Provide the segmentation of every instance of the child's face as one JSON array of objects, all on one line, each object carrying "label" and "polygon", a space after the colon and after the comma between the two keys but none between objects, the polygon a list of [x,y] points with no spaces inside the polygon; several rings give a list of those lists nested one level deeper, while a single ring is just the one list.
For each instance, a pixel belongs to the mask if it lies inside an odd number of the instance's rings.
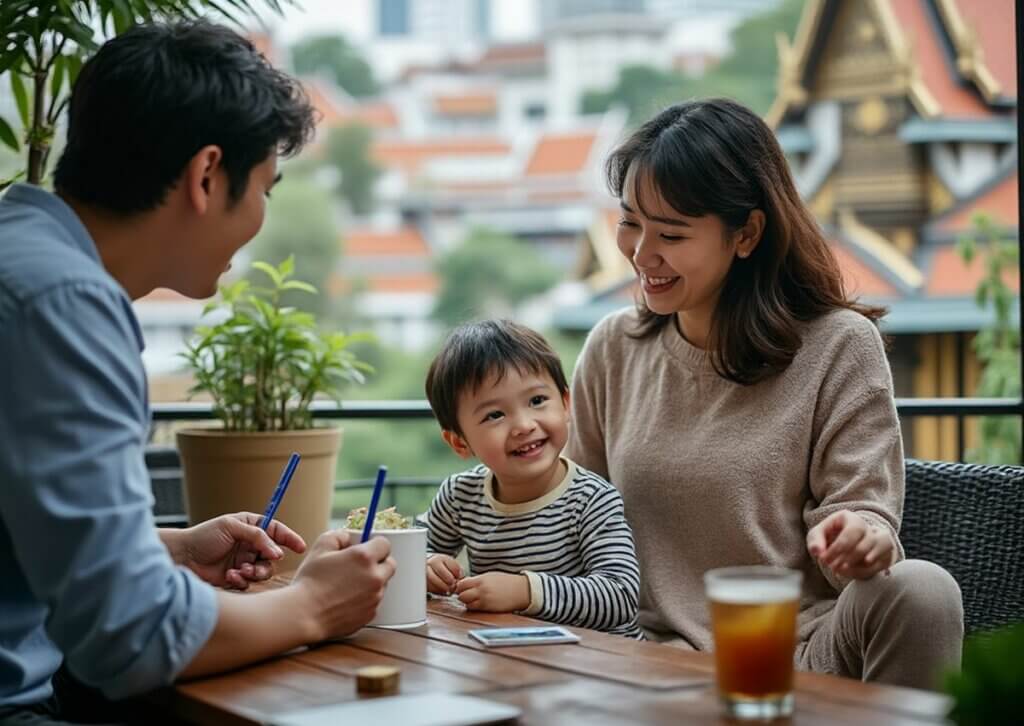
[{"label": "child's face", "polygon": [[560,454],[567,441],[568,415],[568,394],[562,395],[548,373],[531,373],[524,376],[514,368],[509,368],[499,381],[494,373],[475,391],[466,391],[460,398],[456,417],[464,434],[460,437],[452,432],[445,432],[445,439],[461,457],[474,455],[491,470],[504,486],[532,483],[552,474],[560,465]]}]

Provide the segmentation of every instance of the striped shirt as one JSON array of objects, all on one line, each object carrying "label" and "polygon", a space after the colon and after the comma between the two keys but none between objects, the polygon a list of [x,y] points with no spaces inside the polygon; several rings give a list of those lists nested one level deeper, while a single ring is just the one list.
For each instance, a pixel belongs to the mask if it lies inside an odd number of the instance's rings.
[{"label": "striped shirt", "polygon": [[441,485],[428,513],[428,552],[455,556],[464,545],[467,550],[470,574],[501,572],[526,575],[530,583],[531,603],[522,613],[555,623],[589,628],[642,639],[637,622],[639,583],[639,569],[631,530],[625,519],[623,503],[618,491],[602,478],[566,459],[567,473],[561,484],[541,498],[518,504],[504,504],[493,496],[493,474],[484,464],[447,478]]}]

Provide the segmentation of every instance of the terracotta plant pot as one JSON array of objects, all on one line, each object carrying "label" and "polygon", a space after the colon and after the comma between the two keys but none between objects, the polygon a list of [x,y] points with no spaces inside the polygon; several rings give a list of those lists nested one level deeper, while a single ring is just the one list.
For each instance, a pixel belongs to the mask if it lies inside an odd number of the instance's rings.
[{"label": "terracotta plant pot", "polygon": [[[302,457],[275,517],[298,533],[310,547],[318,536],[329,528],[337,459],[341,444],[342,430],[338,428],[321,428],[309,430],[259,433],[238,433],[209,429],[189,429],[178,432],[177,441],[182,463],[186,504],[190,525],[227,513],[246,511],[262,514],[274,490],[291,453],[298,452]],[[294,570],[302,560],[301,555],[289,554],[275,566],[280,573]]]}]

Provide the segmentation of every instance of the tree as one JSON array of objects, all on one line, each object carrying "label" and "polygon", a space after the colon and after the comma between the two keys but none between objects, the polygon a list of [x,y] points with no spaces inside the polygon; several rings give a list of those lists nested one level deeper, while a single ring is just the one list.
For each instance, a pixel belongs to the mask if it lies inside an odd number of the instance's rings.
[{"label": "tree", "polygon": [[[978,307],[987,308],[991,305],[994,313],[993,322],[981,330],[974,339],[973,347],[983,370],[976,394],[983,397],[1019,398],[1021,394],[1020,343],[1020,330],[1011,317],[1015,297],[1003,278],[1004,270],[1017,270],[1019,250],[1017,241],[996,225],[987,214],[976,214],[972,221],[972,229],[958,240],[958,249],[963,260],[969,264],[978,253],[979,245],[983,252],[984,275],[977,287],[975,297]],[[1021,419],[1015,416],[985,416],[980,421],[981,444],[967,453],[967,460],[993,464],[1017,464],[1021,462]]]},{"label": "tree", "polygon": [[509,316],[517,305],[529,298],[547,291],[558,281],[560,274],[527,245],[508,235],[492,230],[480,228],[473,230],[456,248],[439,257],[437,269],[442,280],[441,289],[433,313],[436,318],[451,326],[475,317],[485,316],[490,317]]},{"label": "tree", "polygon": [[606,91],[590,91],[581,98],[581,110],[585,113],[602,112],[615,103],[628,109],[631,123],[640,123],[671,104],[692,98],[723,96],[735,99],[762,114],[767,111],[775,96],[778,67],[777,34],[783,33],[790,37],[794,35],[804,3],[800,0],[785,0],[769,11],[749,16],[730,32],[731,50],[721,63],[703,76],[695,78],[673,71],[665,71],[645,66],[631,66],[623,68],[614,87]]},{"label": "tree", "polygon": [[292,59],[295,72],[302,74],[325,74],[352,96],[359,97],[374,95],[378,92],[378,87],[370,67],[355,48],[342,35],[321,35],[301,41],[292,48]]},{"label": "tree", "polygon": [[370,129],[358,124],[349,124],[330,129],[327,140],[326,161],[338,171],[340,179],[337,189],[340,196],[348,202],[353,213],[359,215],[367,214],[374,209],[374,186],[381,170],[370,160],[370,149],[372,141],[372,133]]},{"label": "tree", "polygon": [[[237,23],[240,15],[255,15],[252,0],[118,0],[3,0],[0,4],[0,75],[9,75],[22,130],[21,139],[10,122],[0,117],[0,142],[19,152],[22,142],[28,146],[26,170],[0,183],[0,190],[24,175],[30,183],[39,184],[43,180],[56,125],[69,99],[70,92],[86,55],[99,48],[98,37],[120,34],[139,22],[198,17],[209,11],[214,11]],[[280,14],[282,4],[292,4],[292,0],[261,0],[273,11]]]},{"label": "tree", "polygon": [[[290,294],[287,303],[320,315],[331,317],[334,311],[328,288],[339,258],[339,233],[335,223],[331,195],[320,186],[306,178],[289,174],[287,168],[281,182],[275,186],[269,201],[266,222],[247,250],[252,259],[263,260],[277,266],[291,255],[295,255],[295,276],[312,284],[322,294],[312,295],[297,293]],[[264,282],[257,273],[252,282],[259,284]]]}]

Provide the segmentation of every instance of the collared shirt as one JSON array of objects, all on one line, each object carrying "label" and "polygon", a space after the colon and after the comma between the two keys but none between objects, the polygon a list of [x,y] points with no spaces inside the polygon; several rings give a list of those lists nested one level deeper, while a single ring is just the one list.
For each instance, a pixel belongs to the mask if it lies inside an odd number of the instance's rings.
[{"label": "collared shirt", "polygon": [[175,565],[159,538],[151,512],[152,496],[142,453],[150,420],[145,372],[141,361],[142,335],[125,290],[104,270],[94,243],[73,210],[58,197],[37,187],[15,184],[0,200],[0,705],[34,703],[51,695],[50,679],[64,657],[72,674],[116,699],[168,684],[194,657],[211,634],[217,618],[216,592],[186,569]]}]

